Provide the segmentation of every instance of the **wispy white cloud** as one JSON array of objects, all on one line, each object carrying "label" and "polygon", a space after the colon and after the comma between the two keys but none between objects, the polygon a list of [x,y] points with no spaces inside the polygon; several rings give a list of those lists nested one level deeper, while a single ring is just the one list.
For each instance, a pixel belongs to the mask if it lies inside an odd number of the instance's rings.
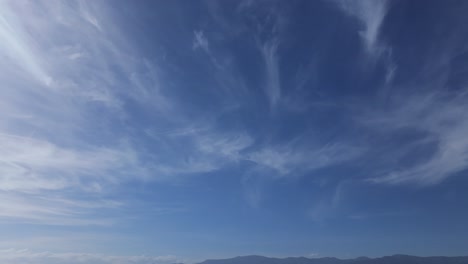
[{"label": "wispy white cloud", "polygon": [[[250,146],[254,141],[248,134],[243,133],[221,132],[207,125],[191,127],[184,129],[171,131],[163,133],[157,133],[149,130],[149,134],[159,142],[164,142],[165,147],[164,157],[155,157],[155,160],[162,160],[161,165],[153,169],[164,175],[169,176],[177,174],[192,174],[210,172],[218,170],[229,164],[245,159],[243,151]],[[182,146],[176,143],[176,142],[183,142]]]},{"label": "wispy white cloud", "polygon": [[[466,92],[462,90],[452,90],[448,81],[448,77],[453,69],[447,66],[447,62],[457,56],[451,45],[438,46],[439,52],[428,55],[426,60],[421,65],[421,69],[415,73],[407,83],[400,83],[397,88],[392,83],[398,68],[392,57],[392,50],[388,43],[381,41],[381,29],[390,6],[390,1],[336,1],[345,13],[359,20],[364,29],[360,32],[366,53],[370,59],[380,59],[387,68],[379,94],[384,96],[384,106],[378,111],[366,109],[369,112],[357,118],[363,124],[384,136],[390,137],[399,133],[411,132],[420,135],[419,139],[403,146],[391,158],[384,155],[388,160],[396,161],[391,165],[380,172],[370,181],[390,184],[413,183],[424,185],[436,184],[456,173],[464,170],[468,167],[466,151],[468,147],[466,141],[462,135],[467,128],[466,119]],[[418,153],[415,158],[414,150],[431,147],[428,153]],[[402,86],[406,91],[398,91]],[[413,93],[409,91],[418,91]]]},{"label": "wispy white cloud", "polygon": [[273,39],[266,42],[260,47],[262,56],[265,64],[265,77],[266,81],[265,86],[266,92],[269,99],[270,105],[274,106],[278,103],[281,97],[281,91],[280,66],[277,51],[279,43],[277,39]]},{"label": "wispy white cloud", "polygon": [[[217,33],[226,34],[230,38],[234,38],[243,35],[248,35],[252,37],[254,41],[256,49],[261,59],[261,72],[262,78],[260,86],[263,90],[268,105],[273,108],[281,104],[282,94],[281,65],[280,46],[287,19],[280,5],[272,2],[267,4],[253,1],[240,1],[236,9],[236,17],[244,19],[243,23],[232,23],[240,21],[232,21],[226,17],[222,10],[213,2],[209,2],[208,6],[213,17],[219,24],[219,28],[222,32]],[[219,42],[226,44],[221,41],[209,41],[204,31],[197,29],[194,33],[192,48],[203,50],[209,56],[212,63],[219,71],[216,76],[221,85],[228,88],[230,92],[229,96],[235,97],[239,95],[246,96],[251,96],[248,85],[242,74],[244,69],[234,63],[238,54],[231,54],[223,48],[216,49]]]},{"label": "wispy white cloud", "polygon": [[304,138],[296,138],[288,143],[275,145],[268,144],[263,146],[255,145],[255,138],[243,133],[221,132],[205,124],[206,125],[191,126],[184,129],[165,131],[148,131],[148,133],[158,141],[167,143],[172,141],[182,142],[180,148],[172,144],[164,152],[164,157],[178,156],[168,162],[163,162],[155,170],[164,175],[183,174],[187,175],[199,173],[211,172],[221,169],[229,164],[235,164],[248,161],[252,166],[242,174],[241,180],[244,187],[244,194],[247,202],[254,207],[258,207],[264,198],[263,188],[267,183],[282,177],[299,177],[309,172],[351,160],[358,157],[363,153],[364,149],[356,146],[336,143],[312,146],[303,142]]},{"label": "wispy white cloud", "polygon": [[209,53],[209,43],[205,36],[204,35],[203,31],[194,31],[194,38],[192,47],[193,49],[197,49],[199,48],[203,50],[208,53]]},{"label": "wispy white cloud", "polygon": [[204,32],[200,30],[201,31],[194,31],[194,37],[192,47],[194,50],[199,49],[203,50],[217,70],[221,70],[223,69],[223,65],[221,65],[217,57],[210,48],[210,45],[208,40],[205,36]]},{"label": "wispy white cloud", "polygon": [[299,146],[288,144],[276,147],[267,147],[251,153],[248,155],[248,159],[262,166],[265,166],[274,170],[281,176],[289,175],[293,172],[299,173],[318,169],[349,160],[357,157],[362,153],[363,149],[356,147],[337,143],[314,148],[302,148]]},{"label": "wispy white cloud", "polygon": [[337,2],[344,12],[358,19],[364,28],[364,29],[359,32],[363,40],[364,45],[366,52],[373,56],[379,55],[382,50],[382,46],[379,42],[380,29],[387,13],[388,8],[388,4],[386,0],[382,0],[342,1],[337,1]]},{"label": "wispy white cloud", "polygon": [[[415,95],[404,98],[399,97],[393,104],[392,110],[381,112],[375,112],[362,120],[365,124],[386,134],[392,134],[402,130],[408,130],[417,131],[426,136],[412,146],[422,146],[426,144],[435,144],[435,149],[427,159],[420,161],[413,165],[393,169],[379,177],[372,178],[373,182],[396,184],[410,182],[426,185],[435,184],[455,174],[468,168],[468,141],[465,136],[468,126],[468,109],[465,103],[467,99],[465,94],[452,95],[440,93],[430,93],[425,95]],[[402,158],[412,158],[403,149]],[[408,151],[414,150],[410,145]]]},{"label": "wispy white cloud", "polygon": [[[92,214],[100,209],[96,207],[84,207],[82,196],[92,194],[106,194],[110,187],[131,179],[141,179],[149,177],[148,168],[141,161],[141,155],[133,144],[132,138],[126,135],[113,133],[128,115],[123,106],[123,97],[147,98],[149,106],[158,105],[158,110],[167,108],[166,100],[159,92],[160,85],[153,79],[156,74],[149,63],[140,57],[118,33],[100,3],[80,1],[76,5],[55,1],[20,2],[14,1],[2,1],[0,11],[0,34],[3,41],[0,45],[0,53],[4,59],[0,62],[0,77],[4,85],[0,91],[1,100],[0,107],[0,185],[2,199],[11,202],[2,207],[1,219],[11,218],[20,221],[54,224],[101,225],[113,222],[101,219],[93,219]],[[59,191],[63,191],[63,196],[59,201],[55,195]],[[101,202],[98,196],[95,203],[111,209]],[[144,74],[131,78],[136,71]]]},{"label": "wispy white cloud", "polygon": [[[97,210],[103,212],[104,207],[110,211],[119,207],[122,203],[115,201],[101,199],[100,195],[107,192],[105,187],[121,183],[139,175],[143,177],[145,169],[138,166],[138,160],[132,150],[120,150],[104,147],[100,148],[92,147],[88,149],[69,149],[58,146],[47,141],[11,135],[0,134],[0,145],[3,151],[0,157],[0,197],[5,202],[0,207],[0,219],[13,219],[17,222],[36,223],[51,225],[107,225],[114,224],[114,220],[100,216],[92,215]],[[76,197],[58,196],[57,192],[66,190],[84,194],[89,197],[95,196],[92,201],[81,200],[80,195]]]},{"label": "wispy white cloud", "polygon": [[279,50],[282,40],[282,36],[287,20],[280,5],[272,2],[267,4],[253,1],[243,1],[238,4],[237,11],[240,16],[246,18],[248,30],[255,40],[257,50],[258,50],[262,59],[262,63],[263,67],[261,71],[263,75],[263,81],[262,86],[270,107],[275,107],[280,103],[282,94],[281,79],[281,59]]},{"label": "wispy white cloud", "polygon": [[47,85],[51,82],[51,78],[44,70],[45,65],[40,64],[41,59],[36,55],[34,50],[40,48],[35,45],[34,39],[26,35],[23,28],[19,28],[20,22],[11,9],[6,7],[7,2],[2,2],[2,12],[0,16],[0,35],[3,41],[1,48],[8,53],[9,57],[13,58],[13,65],[17,65],[22,67],[28,71],[33,77],[43,84]]},{"label": "wispy white cloud", "polygon": [[320,223],[328,219],[336,217],[343,213],[341,209],[345,194],[345,190],[349,182],[345,181],[341,181],[343,182],[338,183],[331,193],[330,195],[324,195],[316,201],[314,203],[307,211],[306,213],[309,218],[314,221]]},{"label": "wispy white cloud", "polygon": [[[242,182],[244,189],[244,197],[248,204],[254,208],[259,207],[266,198],[267,194],[266,188],[275,180],[285,177],[299,177],[312,174],[317,170],[359,158],[366,149],[344,144],[332,144],[310,148],[305,148],[301,147],[301,143],[299,139],[297,142],[276,146],[271,146],[260,148],[246,154],[244,158],[255,164],[243,174]],[[308,211],[308,216],[315,220],[320,221],[336,207],[340,200],[341,188],[341,184],[330,201],[326,200],[321,201]]]},{"label": "wispy white cloud", "polygon": [[254,208],[260,207],[262,203],[267,197],[266,187],[274,180],[270,175],[276,173],[273,169],[267,167],[261,166],[254,166],[246,171],[242,176],[241,182],[243,187],[243,196],[248,205]]},{"label": "wispy white cloud", "polygon": [[384,43],[381,40],[381,29],[390,6],[389,2],[386,0],[374,0],[351,1],[337,0],[336,2],[343,11],[346,14],[357,19],[360,23],[362,28],[359,32],[367,58],[372,62],[380,58],[386,67],[385,85],[389,85],[392,81],[396,73],[397,67],[392,58],[392,50],[388,43]]},{"label": "wispy white cloud", "polygon": [[245,134],[234,135],[203,135],[196,139],[197,148],[204,153],[216,153],[225,157],[230,160],[239,160],[241,157],[241,151],[248,147],[253,143],[253,139],[249,136]]},{"label": "wispy white cloud", "polygon": [[63,253],[41,252],[36,252],[25,249],[5,249],[0,251],[0,261],[7,263],[16,264],[32,263],[41,264],[64,264],[87,263],[106,264],[110,263],[117,264],[160,264],[184,262],[188,259],[170,255],[164,256],[147,256],[143,255],[137,256],[122,256],[98,254],[76,253]]},{"label": "wispy white cloud", "polygon": [[107,226],[115,224],[115,220],[109,217],[98,217],[92,212],[97,210],[109,212],[124,205],[120,202],[95,198],[92,201],[55,197],[51,194],[49,198],[41,194],[20,194],[13,192],[1,191],[0,197],[4,202],[0,207],[0,221],[13,220],[17,223],[30,223],[46,225],[77,226]]},{"label": "wispy white cloud", "polygon": [[[136,168],[136,154],[131,151],[113,149],[111,148],[97,148],[93,147],[87,151],[84,147],[78,150],[64,148],[47,141],[28,138],[19,136],[0,134],[0,146],[3,150],[0,156],[0,172],[1,190],[12,191],[31,191],[64,189],[70,187],[80,185],[80,177],[95,184],[99,184],[106,181],[111,182],[118,181],[118,170],[123,170],[130,167]],[[87,188],[86,185],[80,187]]]}]

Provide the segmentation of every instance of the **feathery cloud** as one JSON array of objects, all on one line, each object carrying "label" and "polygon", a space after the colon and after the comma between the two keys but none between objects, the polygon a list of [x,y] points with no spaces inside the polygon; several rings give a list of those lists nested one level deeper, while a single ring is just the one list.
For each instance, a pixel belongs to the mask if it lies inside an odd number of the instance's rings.
[{"label": "feathery cloud", "polygon": [[261,53],[265,64],[266,92],[269,99],[271,105],[275,106],[281,98],[280,67],[277,55],[278,44],[277,40],[274,39],[265,43],[261,47]]},{"label": "feathery cloud", "polygon": [[397,105],[392,110],[372,115],[364,120],[366,124],[390,134],[395,133],[404,129],[410,129],[425,134],[424,138],[417,142],[412,146],[408,146],[407,152],[411,151],[415,148],[423,146],[427,144],[435,144],[436,147],[430,157],[411,166],[393,170],[381,177],[373,178],[374,182],[397,184],[399,183],[412,182],[424,185],[429,185],[438,183],[450,176],[455,174],[468,168],[468,141],[464,135],[468,128],[468,114],[468,108],[465,103],[468,98],[463,93],[451,98],[439,93],[425,95],[409,96],[405,99],[401,99]]},{"label": "feathery cloud", "polygon": [[388,8],[388,4],[386,0],[365,0],[361,1],[337,1],[337,3],[340,7],[345,13],[358,19],[365,29],[359,32],[361,37],[363,41],[366,52],[372,56],[378,56],[382,50],[379,42],[379,38],[380,30],[381,26],[384,21]]},{"label": "feathery cloud", "polygon": [[208,53],[209,51],[209,43],[205,36],[204,35],[203,31],[194,31],[194,38],[192,47],[193,49],[197,49],[199,48],[203,50]]},{"label": "feathery cloud", "polygon": [[[99,4],[84,1],[77,3],[76,10],[73,5],[51,1],[27,2],[3,1],[0,13],[0,35],[5,41],[0,44],[0,53],[5,59],[0,62],[1,71],[0,76],[5,85],[0,91],[2,102],[0,106],[0,145],[3,151],[0,155],[0,195],[11,203],[3,206],[1,218],[13,218],[18,221],[37,222],[48,224],[68,224],[86,225],[110,223],[106,220],[93,219],[92,215],[99,207],[83,207],[85,201],[79,198],[84,195],[106,193],[108,188],[129,180],[148,178],[147,170],[129,136],[123,135],[108,137],[128,115],[123,107],[124,96],[142,96],[134,83],[143,83],[148,87],[148,82],[143,78],[128,79],[137,68],[148,68],[134,51],[122,40]],[[158,102],[165,100],[153,93],[143,94]],[[127,74],[119,77],[116,68]],[[56,196],[58,191],[63,191],[59,201]],[[97,197],[96,205],[100,204]]]},{"label": "feathery cloud", "polygon": [[293,173],[302,173],[322,168],[342,162],[350,160],[357,157],[362,153],[363,149],[356,147],[337,143],[335,144],[325,145],[321,147],[302,149],[297,146],[287,145],[275,147],[267,147],[251,153],[248,155],[248,159],[256,163],[256,164],[270,168],[277,172],[281,177]]}]

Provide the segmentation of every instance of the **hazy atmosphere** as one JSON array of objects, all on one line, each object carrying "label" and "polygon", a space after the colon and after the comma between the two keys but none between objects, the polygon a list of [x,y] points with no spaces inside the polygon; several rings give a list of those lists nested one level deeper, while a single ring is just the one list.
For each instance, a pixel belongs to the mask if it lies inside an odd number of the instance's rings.
[{"label": "hazy atmosphere", "polygon": [[396,254],[459,256],[468,255],[468,1],[377,0],[189,1],[97,0],[93,1],[43,0],[0,0],[0,263],[71,264],[148,264],[197,263],[206,259],[253,255],[276,257],[340,258],[379,257]]}]

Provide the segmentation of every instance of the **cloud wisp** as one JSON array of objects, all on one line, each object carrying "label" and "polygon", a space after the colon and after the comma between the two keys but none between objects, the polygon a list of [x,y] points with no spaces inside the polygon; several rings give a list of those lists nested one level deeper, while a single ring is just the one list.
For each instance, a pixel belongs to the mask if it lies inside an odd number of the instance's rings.
[{"label": "cloud wisp", "polygon": [[388,9],[388,4],[386,0],[379,0],[375,1],[369,0],[365,0],[361,1],[337,1],[337,3],[344,12],[349,15],[358,19],[363,26],[365,28],[359,32],[364,44],[365,51],[371,56],[379,56],[382,51],[383,46],[379,41],[380,30]]},{"label": "cloud wisp", "polygon": [[206,52],[209,53],[209,43],[205,36],[204,35],[203,31],[195,31],[194,34],[194,39],[192,47],[194,49],[200,48]]},{"label": "cloud wisp", "polygon": [[411,166],[393,170],[384,176],[371,179],[375,182],[396,184],[408,182],[412,182],[424,185],[430,185],[438,183],[451,176],[468,168],[468,142],[464,136],[465,132],[468,128],[467,117],[468,109],[465,102],[468,98],[463,94],[451,98],[439,93],[431,93],[433,94],[411,96],[401,100],[392,110],[381,113],[377,115],[372,115],[364,120],[366,124],[390,134],[409,129],[423,134],[426,136],[407,148],[407,153],[403,157],[410,158],[407,154],[422,146],[429,144],[436,146],[435,150],[431,153],[430,157]]},{"label": "cloud wisp", "polygon": [[265,43],[261,47],[261,51],[262,55],[265,65],[266,92],[269,99],[270,105],[274,106],[278,103],[281,98],[281,85],[279,64],[278,57],[278,46],[279,44],[277,40],[274,39]]},{"label": "cloud wisp", "polygon": [[[439,183],[445,179],[462,171],[467,168],[466,143],[462,134],[467,128],[464,102],[467,98],[464,92],[458,91],[450,91],[450,85],[446,79],[452,70],[446,64],[447,56],[435,54],[424,62],[427,67],[443,73],[442,75],[429,75],[422,70],[414,79],[399,84],[400,88],[392,83],[398,67],[392,58],[392,48],[380,40],[381,34],[381,29],[390,6],[389,1],[335,1],[344,13],[357,19],[363,25],[363,30],[359,32],[363,42],[363,46],[368,58],[374,60],[378,59],[382,60],[386,70],[382,87],[378,88],[385,92],[384,110],[374,112],[370,111],[357,119],[372,130],[378,130],[380,135],[390,136],[408,133],[417,133],[421,135],[420,139],[400,148],[397,158],[383,157],[389,160],[396,159],[396,163],[381,170],[386,172],[379,172],[379,176],[372,178],[372,182],[395,184],[412,183],[423,185],[431,185]],[[417,95],[411,93],[399,91],[402,86],[409,90],[416,89],[421,93]],[[451,53],[453,48],[448,44],[441,53]],[[415,157],[411,157],[416,155],[427,157],[417,161]],[[429,153],[418,153],[418,149],[424,149]],[[421,88],[420,80],[424,80],[425,89]],[[390,89],[395,89],[391,95]]]},{"label": "cloud wisp", "polygon": [[308,172],[350,160],[358,157],[364,150],[357,147],[337,143],[335,144],[326,145],[312,149],[300,149],[300,147],[289,144],[284,146],[264,148],[249,154],[248,159],[261,166],[267,167],[276,171],[279,176],[285,176],[293,174],[300,175],[305,172]]},{"label": "cloud wisp", "polygon": [[58,264],[67,263],[72,264],[85,263],[108,264],[112,263],[121,264],[165,264],[182,262],[186,263],[187,259],[182,258],[170,255],[164,256],[147,256],[143,255],[135,256],[122,256],[98,254],[76,253],[63,253],[41,252],[36,252],[25,249],[5,249],[0,251],[1,255],[0,260],[6,262],[13,264],[27,263],[48,264]]},{"label": "cloud wisp", "polygon": [[17,223],[35,224],[61,226],[110,226],[116,223],[115,219],[108,217],[97,217],[94,211],[98,210],[102,213],[104,212],[109,213],[124,206],[121,202],[109,200],[104,200],[97,197],[91,200],[87,199],[79,199],[61,198],[58,194],[46,196],[42,194],[28,194],[12,192],[1,192],[0,196],[4,202],[0,207],[0,221],[4,221],[13,220]]},{"label": "cloud wisp", "polygon": [[[0,76],[5,85],[0,92],[2,99],[0,119],[0,145],[2,149],[0,156],[0,195],[11,203],[2,207],[2,219],[10,217],[22,221],[55,224],[71,223],[87,225],[109,223],[105,220],[93,219],[93,212],[102,206],[95,207],[79,197],[83,195],[96,195],[96,205],[108,192],[107,188],[132,179],[148,178],[147,170],[130,137],[125,135],[109,137],[118,127],[125,119],[127,114],[123,107],[124,96],[133,97],[152,97],[157,103],[163,100],[155,89],[142,93],[140,88],[149,89],[148,80],[141,78],[122,79],[113,69],[118,68],[129,76],[138,68],[148,69],[148,65],[117,35],[117,29],[109,24],[108,17],[98,3],[78,2],[76,6],[51,1],[27,2],[3,1],[0,13],[0,34],[5,41],[0,45],[0,53],[6,57],[0,64],[3,70]],[[127,84],[133,89],[126,89],[117,83]],[[103,207],[110,208],[108,203],[101,203]],[[58,197],[56,192],[62,192]]]},{"label": "cloud wisp", "polygon": [[357,19],[363,28],[363,29],[358,32],[362,40],[364,50],[367,60],[373,65],[377,60],[381,60],[384,64],[386,73],[384,84],[390,85],[397,71],[397,66],[392,57],[392,49],[390,45],[381,41],[381,29],[390,6],[389,2],[386,0],[378,0],[374,1],[370,0],[356,1],[346,1],[338,0],[336,2],[344,13]]}]

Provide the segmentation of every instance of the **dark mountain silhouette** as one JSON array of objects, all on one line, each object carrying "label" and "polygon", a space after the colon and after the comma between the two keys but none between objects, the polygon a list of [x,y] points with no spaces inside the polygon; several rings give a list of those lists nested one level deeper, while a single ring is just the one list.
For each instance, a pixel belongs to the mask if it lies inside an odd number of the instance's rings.
[{"label": "dark mountain silhouette", "polygon": [[328,257],[320,258],[291,257],[285,258],[274,258],[252,255],[254,256],[243,256],[226,259],[220,259],[206,260],[198,264],[468,264],[468,257],[445,257],[441,256],[427,257],[421,257],[405,255],[396,255],[377,258],[360,257],[353,259],[341,259]]}]

